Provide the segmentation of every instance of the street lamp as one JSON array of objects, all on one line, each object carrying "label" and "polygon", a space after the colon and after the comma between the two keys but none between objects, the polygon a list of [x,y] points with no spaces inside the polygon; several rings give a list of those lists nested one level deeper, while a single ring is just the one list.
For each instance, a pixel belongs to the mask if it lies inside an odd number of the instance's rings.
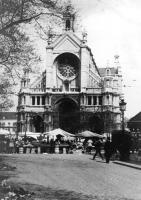
[{"label": "street lamp", "polygon": [[127,103],[123,100],[125,99],[121,99],[120,104],[119,102],[120,109],[122,116],[122,132],[124,135],[124,113],[126,109],[126,105]]},{"label": "street lamp", "polygon": [[24,139],[26,143],[27,135],[26,137],[27,130],[27,126],[28,114],[26,114],[25,119],[25,132]]}]

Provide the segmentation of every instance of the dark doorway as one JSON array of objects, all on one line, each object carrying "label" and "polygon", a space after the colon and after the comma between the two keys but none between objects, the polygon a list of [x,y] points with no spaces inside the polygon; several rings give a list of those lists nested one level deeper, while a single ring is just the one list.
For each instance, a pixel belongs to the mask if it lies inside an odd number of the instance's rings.
[{"label": "dark doorway", "polygon": [[103,120],[100,116],[94,115],[90,117],[89,120],[89,126],[90,130],[94,132],[99,133],[99,134],[103,132],[104,128],[104,121]]},{"label": "dark doorway", "polygon": [[35,132],[42,132],[40,133],[44,132],[44,127],[43,118],[41,116],[37,115],[33,116],[33,124],[35,128]]},{"label": "dark doorway", "polygon": [[77,104],[72,100],[68,98],[65,98],[61,100],[58,104],[58,108],[59,122],[59,127],[62,128],[62,129],[72,133],[76,133],[78,131],[79,127],[80,119],[79,114],[79,110]]}]

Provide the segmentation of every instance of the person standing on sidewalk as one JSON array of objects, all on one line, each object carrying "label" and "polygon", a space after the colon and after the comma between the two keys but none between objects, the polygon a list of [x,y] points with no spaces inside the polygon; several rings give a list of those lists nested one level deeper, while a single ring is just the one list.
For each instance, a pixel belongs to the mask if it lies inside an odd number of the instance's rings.
[{"label": "person standing on sidewalk", "polygon": [[107,139],[104,146],[105,154],[106,163],[109,163],[112,152],[112,146],[110,140],[110,138],[107,138]]},{"label": "person standing on sidewalk", "polygon": [[99,139],[99,140],[95,142],[95,149],[96,151],[94,155],[93,156],[93,161],[95,158],[99,153],[99,155],[103,161],[103,155],[102,157],[101,150],[102,144],[103,144],[101,139]]}]

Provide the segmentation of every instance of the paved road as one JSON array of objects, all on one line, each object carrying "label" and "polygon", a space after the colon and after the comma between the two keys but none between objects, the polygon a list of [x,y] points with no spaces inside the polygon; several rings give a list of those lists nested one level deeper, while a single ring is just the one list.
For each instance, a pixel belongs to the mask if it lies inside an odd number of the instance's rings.
[{"label": "paved road", "polygon": [[72,154],[68,155],[58,154],[60,155],[52,154],[54,155],[44,154],[28,154],[30,155],[25,154],[21,155],[8,155],[8,159],[6,159],[9,164],[17,168],[16,172],[16,176],[9,180],[19,183],[26,183],[30,189],[34,184],[34,190],[43,190],[42,193],[44,193],[44,199],[55,200],[91,200],[107,200],[136,199],[141,200],[141,171],[136,169],[129,168],[125,166],[121,166],[113,163],[107,164],[103,161],[101,161],[98,157],[94,162],[91,155],[76,155]]}]

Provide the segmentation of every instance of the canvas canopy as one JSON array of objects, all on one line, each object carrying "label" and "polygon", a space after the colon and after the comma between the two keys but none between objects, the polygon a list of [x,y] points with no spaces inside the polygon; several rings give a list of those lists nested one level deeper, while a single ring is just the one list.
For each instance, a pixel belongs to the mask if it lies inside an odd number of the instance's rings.
[{"label": "canvas canopy", "polygon": [[75,135],[63,130],[59,128],[57,129],[55,129],[51,131],[44,133],[48,136],[54,136],[57,137],[55,136],[60,135],[64,137],[74,137]]},{"label": "canvas canopy", "polygon": [[[42,134],[40,133],[36,133],[27,131],[26,134],[27,138],[29,135],[29,137],[33,137],[33,138],[37,139],[37,137],[38,137]],[[25,136],[25,132],[21,132],[17,134],[19,135],[17,136]]]},{"label": "canvas canopy", "polygon": [[77,134],[76,136],[81,137],[94,137],[103,138],[104,136],[90,131],[87,130],[83,132]]},{"label": "canvas canopy", "polygon": [[9,131],[4,129],[0,129],[0,135],[7,135],[11,133]]}]

